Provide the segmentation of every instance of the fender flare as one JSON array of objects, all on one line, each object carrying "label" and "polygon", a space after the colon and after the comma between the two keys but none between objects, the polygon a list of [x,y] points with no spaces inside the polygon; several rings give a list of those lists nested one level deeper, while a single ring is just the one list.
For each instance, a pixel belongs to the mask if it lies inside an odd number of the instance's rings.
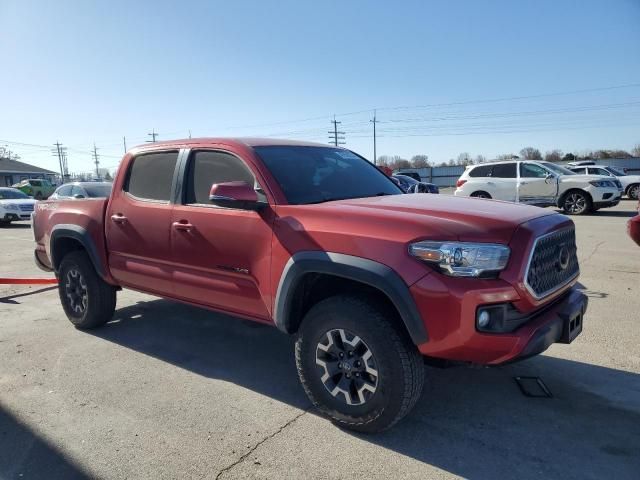
[{"label": "fender flare", "polygon": [[56,241],[63,238],[70,238],[80,243],[87,253],[96,271],[101,278],[105,279],[105,269],[100,259],[95,243],[86,229],[80,226],[72,224],[59,224],[53,227],[50,237],[50,243],[51,261],[54,271],[58,273],[59,265],[62,260],[56,252],[55,245]]},{"label": "fender flare", "polygon": [[387,266],[371,260],[355,256],[329,252],[313,251],[305,251],[294,254],[286,264],[282,273],[275,298],[274,313],[274,320],[277,327],[286,333],[293,333],[294,319],[290,317],[297,285],[306,273],[317,273],[333,275],[360,282],[375,288],[385,294],[396,308],[414,344],[419,345],[428,342],[427,331],[408,286],[394,270]]}]

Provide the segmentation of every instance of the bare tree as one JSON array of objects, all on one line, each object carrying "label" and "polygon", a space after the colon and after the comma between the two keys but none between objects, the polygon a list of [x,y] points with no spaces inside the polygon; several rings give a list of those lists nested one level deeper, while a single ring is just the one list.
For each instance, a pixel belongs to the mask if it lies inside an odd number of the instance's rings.
[{"label": "bare tree", "polygon": [[420,154],[416,155],[414,155],[411,159],[411,164],[413,168],[425,168],[429,166],[428,157],[428,155]]},{"label": "bare tree", "polygon": [[459,154],[457,160],[457,164],[459,165],[463,165],[465,166],[471,164],[472,162],[470,154],[466,152],[462,152],[464,153]]},{"label": "bare tree", "polygon": [[554,149],[554,150],[546,152],[544,158],[545,161],[552,162],[558,162],[562,160],[563,153],[562,151],[558,149]]},{"label": "bare tree", "polygon": [[520,157],[511,153],[509,154],[502,154],[497,156],[496,159],[501,161],[508,160],[516,159],[520,158]]},{"label": "bare tree", "polygon": [[537,149],[532,147],[525,147],[520,151],[520,155],[525,159],[530,160],[542,160],[542,156],[541,152]]},{"label": "bare tree", "polygon": [[486,157],[483,155],[480,154],[476,156],[474,160],[474,163],[479,164],[479,163],[483,163],[487,161]]},{"label": "bare tree", "polygon": [[640,157],[640,144],[638,144],[634,146],[631,153],[632,153],[634,157]]}]

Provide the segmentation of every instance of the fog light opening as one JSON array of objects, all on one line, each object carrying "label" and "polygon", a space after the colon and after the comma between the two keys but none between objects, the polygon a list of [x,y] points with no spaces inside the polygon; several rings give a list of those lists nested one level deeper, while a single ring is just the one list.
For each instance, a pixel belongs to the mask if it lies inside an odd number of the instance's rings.
[{"label": "fog light opening", "polygon": [[483,310],[479,312],[477,320],[479,328],[486,328],[489,324],[491,319],[490,316],[489,312],[485,310]]}]

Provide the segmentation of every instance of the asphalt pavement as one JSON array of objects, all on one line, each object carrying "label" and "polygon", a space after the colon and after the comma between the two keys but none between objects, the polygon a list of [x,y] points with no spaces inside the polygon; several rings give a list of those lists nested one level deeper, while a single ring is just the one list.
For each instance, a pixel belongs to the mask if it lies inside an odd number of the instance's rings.
[{"label": "asphalt pavement", "polygon": [[[582,335],[572,345],[554,345],[543,355],[512,365],[495,368],[428,368],[423,396],[409,416],[391,430],[377,435],[359,435],[337,428],[314,412],[298,382],[294,363],[292,339],[271,328],[133,292],[120,292],[115,320],[92,332],[76,331],[64,316],[55,287],[0,285],[0,478],[149,478],[319,478],[323,479],[384,478],[475,478],[640,479],[640,249],[625,234],[625,222],[634,212],[635,202],[625,201],[591,216],[575,218],[581,274],[580,284],[591,300]],[[28,224],[0,228],[0,276],[47,276],[33,265],[33,240]],[[551,398],[524,397],[514,380],[515,376],[539,376],[552,394]]]}]

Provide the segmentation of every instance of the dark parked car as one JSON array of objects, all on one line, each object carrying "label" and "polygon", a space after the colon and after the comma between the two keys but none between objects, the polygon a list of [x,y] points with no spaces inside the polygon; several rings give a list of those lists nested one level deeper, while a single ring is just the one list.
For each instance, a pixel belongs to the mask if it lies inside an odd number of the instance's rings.
[{"label": "dark parked car", "polygon": [[65,184],[57,188],[55,192],[51,195],[50,199],[72,199],[95,198],[106,198],[110,195],[112,184],[108,182],[76,182]]},{"label": "dark parked car", "polygon": [[420,182],[411,177],[404,174],[395,174],[391,176],[405,193],[430,193],[439,194],[439,188],[435,184],[424,182]]},{"label": "dark parked car", "polygon": [[420,175],[416,172],[398,172],[394,175],[402,175],[410,177],[415,180],[419,182],[423,180],[421,179]]}]

